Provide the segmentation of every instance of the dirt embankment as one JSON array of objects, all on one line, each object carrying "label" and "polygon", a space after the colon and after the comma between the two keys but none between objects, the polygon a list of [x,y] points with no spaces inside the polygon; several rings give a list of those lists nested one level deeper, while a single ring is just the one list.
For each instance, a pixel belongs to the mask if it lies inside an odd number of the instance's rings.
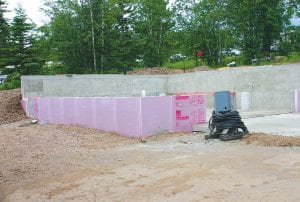
[{"label": "dirt embankment", "polygon": [[0,91],[0,124],[10,123],[22,120],[26,118],[25,114],[20,103],[21,94],[19,89],[14,89],[16,90],[12,90]]},{"label": "dirt embankment", "polygon": [[198,66],[200,67],[196,67],[191,69],[182,70],[184,69],[175,69],[159,67],[147,68],[142,68],[138,69],[128,72],[129,75],[161,75],[176,74],[187,73],[191,72],[204,71],[209,71],[214,70],[206,66]]},{"label": "dirt embankment", "polygon": [[252,133],[251,135],[247,135],[241,140],[247,144],[255,144],[265,146],[293,146],[300,147],[300,138],[298,137],[289,136],[273,135],[261,133]]}]

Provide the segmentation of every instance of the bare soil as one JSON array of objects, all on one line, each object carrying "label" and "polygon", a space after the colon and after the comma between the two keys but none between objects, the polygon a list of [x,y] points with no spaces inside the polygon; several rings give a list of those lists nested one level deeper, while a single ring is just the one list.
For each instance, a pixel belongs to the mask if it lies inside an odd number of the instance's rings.
[{"label": "bare soil", "polygon": [[298,137],[289,136],[273,135],[261,133],[253,133],[250,135],[248,135],[243,138],[243,141],[247,143],[248,144],[256,144],[266,146],[295,146],[300,147],[300,138]]},{"label": "bare soil", "polygon": [[[44,125],[38,124],[21,127],[27,120],[19,122],[0,125],[0,201],[180,201],[300,201],[300,147],[292,146],[291,142],[298,144],[299,139],[278,137],[261,134],[256,134],[247,137],[240,141],[222,142],[215,140],[205,141],[203,134],[194,135],[181,133],[175,134],[164,134],[140,140],[136,139],[129,139],[118,135],[80,127],[55,125]],[[280,147],[288,140],[290,147]],[[270,145],[279,145],[275,147]],[[284,143],[280,143],[282,139]]]},{"label": "bare soil", "polygon": [[190,69],[183,70],[181,69],[175,69],[159,67],[147,68],[142,68],[138,69],[128,72],[128,74],[135,75],[161,75],[174,74],[178,74],[191,72],[204,71],[209,71],[214,70],[206,66],[200,66]]},{"label": "bare soil", "polygon": [[22,120],[26,118],[24,112],[20,103],[20,98],[21,98],[19,89],[15,89],[17,90],[12,90],[0,91],[0,125],[6,123],[10,123]]}]

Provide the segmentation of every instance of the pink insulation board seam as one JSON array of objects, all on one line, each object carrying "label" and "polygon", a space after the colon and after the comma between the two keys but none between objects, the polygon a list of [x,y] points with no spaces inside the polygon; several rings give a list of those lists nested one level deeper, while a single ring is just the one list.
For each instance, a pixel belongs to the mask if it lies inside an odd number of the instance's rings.
[{"label": "pink insulation board seam", "polygon": [[300,113],[300,89],[296,90],[295,91],[295,112]]},{"label": "pink insulation board seam", "polygon": [[27,107],[28,103],[28,98],[22,98],[21,103],[21,105],[26,115],[27,116],[28,116],[27,111],[28,113],[27,109],[28,105]]}]

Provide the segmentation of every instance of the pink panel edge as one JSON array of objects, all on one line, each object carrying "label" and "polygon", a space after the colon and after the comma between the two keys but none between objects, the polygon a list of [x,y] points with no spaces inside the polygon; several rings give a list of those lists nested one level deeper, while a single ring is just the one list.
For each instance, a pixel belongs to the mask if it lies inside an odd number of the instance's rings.
[{"label": "pink panel edge", "polygon": [[295,111],[296,113],[300,113],[300,89],[296,90],[295,91]]}]

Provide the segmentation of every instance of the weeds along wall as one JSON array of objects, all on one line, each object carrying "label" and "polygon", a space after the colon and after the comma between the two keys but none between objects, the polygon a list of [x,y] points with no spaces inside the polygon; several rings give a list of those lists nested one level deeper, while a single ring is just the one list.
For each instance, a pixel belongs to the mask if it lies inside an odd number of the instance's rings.
[{"label": "weeds along wall", "polygon": [[[232,91],[237,93],[237,107],[240,108],[241,104],[241,93],[248,92],[249,96],[250,110],[266,110],[291,112],[295,111],[295,90],[300,88],[300,63],[286,65],[243,68],[232,68],[223,70],[209,71],[203,71],[192,73],[159,76],[143,75],[73,75],[51,76],[22,76],[22,96],[26,98],[31,97],[91,97],[114,96],[140,96],[142,90],[145,90],[147,95],[158,95],[159,93],[174,94],[185,92],[190,93],[198,92],[211,94],[213,92],[227,90]],[[213,107],[213,96],[207,96],[207,107]]]}]

